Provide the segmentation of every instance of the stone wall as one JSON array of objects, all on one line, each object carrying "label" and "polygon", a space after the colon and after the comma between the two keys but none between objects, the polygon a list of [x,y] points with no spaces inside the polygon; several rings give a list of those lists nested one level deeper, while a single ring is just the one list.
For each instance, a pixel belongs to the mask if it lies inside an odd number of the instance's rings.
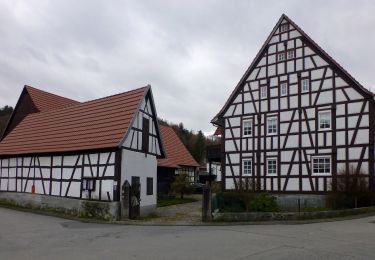
[{"label": "stone wall", "polygon": [[278,206],[280,210],[287,211],[296,211],[303,210],[307,208],[326,208],[326,195],[308,194],[271,194],[276,197]]},{"label": "stone wall", "polygon": [[106,202],[83,200],[59,197],[57,196],[50,196],[35,194],[27,193],[5,192],[0,192],[0,200],[17,206],[25,207],[30,208],[52,210],[71,215],[76,216],[81,216],[90,217],[108,220],[117,220],[119,217],[119,202]]},{"label": "stone wall", "polygon": [[375,207],[366,207],[364,208],[359,208],[340,210],[319,211],[313,212],[241,212],[237,213],[233,212],[223,213],[213,213],[213,221],[231,222],[266,221],[284,221],[305,220],[322,219],[335,218],[355,215],[364,214],[375,214]]}]

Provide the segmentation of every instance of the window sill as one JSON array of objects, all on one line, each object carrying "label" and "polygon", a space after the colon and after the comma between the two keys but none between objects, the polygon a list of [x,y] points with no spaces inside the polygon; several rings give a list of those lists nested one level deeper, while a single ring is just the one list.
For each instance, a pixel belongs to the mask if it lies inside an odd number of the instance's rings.
[{"label": "window sill", "polygon": [[314,177],[314,176],[319,177],[327,177],[332,176],[331,173],[312,173],[311,176]]},{"label": "window sill", "polygon": [[324,128],[322,129],[318,129],[319,132],[331,131],[333,129],[331,128]]}]

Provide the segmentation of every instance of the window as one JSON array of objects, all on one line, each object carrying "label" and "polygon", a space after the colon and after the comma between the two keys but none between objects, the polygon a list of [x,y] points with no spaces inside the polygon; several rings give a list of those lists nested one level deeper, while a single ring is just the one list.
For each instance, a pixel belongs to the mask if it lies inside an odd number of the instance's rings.
[{"label": "window", "polygon": [[149,152],[149,119],[145,118],[143,118],[142,125],[142,152],[147,153]]},{"label": "window", "polygon": [[309,79],[303,79],[301,82],[302,88],[302,92],[308,92],[309,90],[310,85],[309,83]]},{"label": "window", "polygon": [[331,172],[331,158],[328,156],[321,156],[319,157],[313,157],[312,160],[312,164],[313,174],[330,174]]},{"label": "window", "polygon": [[293,59],[295,56],[295,51],[293,50],[288,50],[287,55],[288,55],[288,59]]},{"label": "window", "polygon": [[153,195],[153,178],[151,177],[147,177],[147,185],[146,194],[149,195]]},{"label": "window", "polygon": [[94,191],[95,189],[95,179],[91,178],[83,178],[82,181],[82,190],[89,191]]},{"label": "window", "polygon": [[259,89],[262,90],[260,92],[261,98],[267,98],[267,86],[263,86]]},{"label": "window", "polygon": [[252,175],[252,161],[249,159],[244,159],[243,162],[243,175]]},{"label": "window", "polygon": [[280,28],[281,33],[284,32],[288,31],[289,29],[289,24],[282,24]]},{"label": "window", "polygon": [[251,136],[252,134],[252,120],[244,120],[243,123],[243,136]]},{"label": "window", "polygon": [[267,159],[267,175],[277,175],[277,160],[275,159]]},{"label": "window", "polygon": [[271,135],[276,134],[277,134],[277,118],[275,117],[271,117],[273,118],[268,118],[267,121],[267,134]]},{"label": "window", "polygon": [[287,94],[287,87],[288,87],[287,83],[281,83],[280,86],[280,95],[282,96],[286,96]]},{"label": "window", "polygon": [[331,129],[331,112],[329,111],[321,111],[323,112],[319,112],[319,130]]},{"label": "window", "polygon": [[278,61],[282,61],[285,60],[285,52],[280,52],[279,54],[278,52],[277,59]]}]

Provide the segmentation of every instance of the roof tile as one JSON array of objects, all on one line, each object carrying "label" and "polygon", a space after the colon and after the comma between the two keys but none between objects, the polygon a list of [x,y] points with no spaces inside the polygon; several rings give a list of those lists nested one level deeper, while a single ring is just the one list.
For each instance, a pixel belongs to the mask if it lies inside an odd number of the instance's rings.
[{"label": "roof tile", "polygon": [[158,166],[161,167],[178,168],[181,166],[185,166],[198,167],[199,165],[192,156],[182,142],[175,132],[171,126],[160,125],[160,132],[163,146],[165,150],[165,159],[158,159],[157,162]]},{"label": "roof tile", "polygon": [[[27,87],[29,92],[31,88],[32,96],[37,99],[36,105],[41,112],[27,115],[0,143],[0,155],[8,155],[75,151],[82,150],[109,148],[117,147],[125,134],[136,110],[145,92],[147,87],[141,88],[115,95],[82,103],[67,99],[33,88]],[[49,97],[51,102],[48,101]]]}]

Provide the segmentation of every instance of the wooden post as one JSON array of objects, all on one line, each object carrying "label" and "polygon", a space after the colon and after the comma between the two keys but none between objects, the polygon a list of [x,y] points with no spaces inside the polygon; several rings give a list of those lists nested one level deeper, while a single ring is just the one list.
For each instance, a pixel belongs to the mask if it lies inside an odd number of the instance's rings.
[{"label": "wooden post", "polygon": [[210,221],[212,220],[211,207],[211,188],[207,185],[206,184],[203,188],[203,192],[202,207],[202,221]]}]

